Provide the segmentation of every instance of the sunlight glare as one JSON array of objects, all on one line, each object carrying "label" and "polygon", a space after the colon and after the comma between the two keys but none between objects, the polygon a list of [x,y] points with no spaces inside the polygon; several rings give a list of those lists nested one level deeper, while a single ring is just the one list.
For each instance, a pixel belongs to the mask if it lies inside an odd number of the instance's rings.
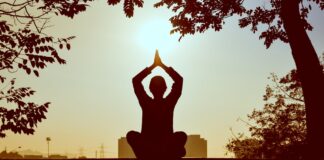
[{"label": "sunlight glare", "polygon": [[146,23],[142,25],[138,32],[137,38],[136,40],[140,47],[141,46],[147,53],[152,54],[154,54],[156,49],[158,49],[161,55],[170,53],[177,46],[175,45],[179,45],[178,40],[176,35],[170,35],[170,31],[172,27],[169,21],[157,20],[153,21],[151,21]]}]

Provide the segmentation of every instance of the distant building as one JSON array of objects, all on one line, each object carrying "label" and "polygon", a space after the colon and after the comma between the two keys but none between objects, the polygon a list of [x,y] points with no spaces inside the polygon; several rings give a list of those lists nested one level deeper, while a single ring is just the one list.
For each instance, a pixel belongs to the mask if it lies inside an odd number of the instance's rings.
[{"label": "distant building", "polygon": [[128,143],[126,138],[125,137],[121,137],[118,141],[118,158],[135,158],[135,154],[133,153],[132,149]]},{"label": "distant building", "polygon": [[0,155],[0,159],[21,159],[24,157],[16,152],[8,152],[5,150],[1,152]]},{"label": "distant building", "polygon": [[43,156],[41,155],[24,155],[24,158],[27,159],[43,159]]},{"label": "distant building", "polygon": [[[201,135],[188,135],[188,137],[187,141],[185,145],[186,150],[186,154],[185,157],[196,158],[207,158],[207,140],[204,139],[199,136]],[[118,158],[135,158],[135,154],[133,153],[132,149],[128,143],[126,138],[124,137],[120,137],[122,138],[118,139]]]},{"label": "distant building", "polygon": [[207,140],[204,140],[206,139],[200,137],[200,135],[188,135],[187,141],[185,146],[186,150],[186,154],[185,157],[196,158],[207,158]]},{"label": "distant building", "polygon": [[[42,156],[43,157],[41,152],[29,149],[24,149],[26,150],[21,150],[20,149],[19,154],[25,156],[23,157],[31,155],[30,156],[36,155],[34,156],[38,157],[36,156]],[[32,157],[31,159],[33,159]]]},{"label": "distant building", "polygon": [[53,154],[49,156],[49,159],[67,159],[68,157],[64,155],[54,154]]}]

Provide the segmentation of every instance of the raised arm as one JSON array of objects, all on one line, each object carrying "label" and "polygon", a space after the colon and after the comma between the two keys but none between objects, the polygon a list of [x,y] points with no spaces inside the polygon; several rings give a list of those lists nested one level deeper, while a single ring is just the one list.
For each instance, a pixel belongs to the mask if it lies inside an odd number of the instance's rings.
[{"label": "raised arm", "polygon": [[135,76],[132,80],[134,91],[137,97],[141,107],[143,107],[143,104],[149,100],[150,98],[147,94],[143,86],[142,82],[145,77],[150,74],[153,69],[156,66],[152,65],[149,67],[147,67]]},{"label": "raised arm", "polygon": [[162,62],[161,68],[164,69],[173,80],[175,84],[179,84],[179,85],[181,84],[182,85],[183,80],[182,76],[175,71],[172,67],[169,67],[165,66]]},{"label": "raised arm", "polygon": [[173,79],[174,83],[174,84],[181,85],[182,88],[182,84],[183,80],[182,76],[175,71],[172,67],[168,67],[162,62],[160,57],[159,56],[158,51],[156,51],[154,62],[153,66],[154,65],[159,66],[166,71],[166,74],[167,72],[169,76]]},{"label": "raised arm", "polygon": [[161,68],[163,68],[165,70],[168,75],[172,78],[174,82],[172,86],[171,92],[170,93],[167,97],[167,99],[174,100],[174,103],[176,103],[179,98],[180,97],[182,92],[183,80],[182,76],[175,71],[172,67],[168,67],[163,64],[162,63]]},{"label": "raised arm", "polygon": [[169,102],[173,103],[175,104],[171,106],[174,106],[177,102],[177,101],[181,95],[182,91],[183,80],[182,76],[175,71],[172,67],[168,67],[162,63],[162,62],[159,56],[158,52],[156,52],[154,64],[155,64],[165,70],[168,75],[172,78],[174,82],[172,86],[172,88],[170,94],[166,97]]}]

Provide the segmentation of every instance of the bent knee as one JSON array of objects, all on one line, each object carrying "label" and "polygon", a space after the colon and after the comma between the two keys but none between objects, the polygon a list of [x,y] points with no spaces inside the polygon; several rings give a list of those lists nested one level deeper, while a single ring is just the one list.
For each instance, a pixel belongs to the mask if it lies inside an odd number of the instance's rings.
[{"label": "bent knee", "polygon": [[179,131],[181,132],[175,132],[174,135],[175,139],[179,142],[181,143],[185,143],[187,140],[187,134],[185,132]]},{"label": "bent knee", "polygon": [[128,143],[132,143],[134,140],[138,139],[138,138],[140,135],[140,133],[135,131],[129,131],[126,136],[126,138],[128,142]]}]

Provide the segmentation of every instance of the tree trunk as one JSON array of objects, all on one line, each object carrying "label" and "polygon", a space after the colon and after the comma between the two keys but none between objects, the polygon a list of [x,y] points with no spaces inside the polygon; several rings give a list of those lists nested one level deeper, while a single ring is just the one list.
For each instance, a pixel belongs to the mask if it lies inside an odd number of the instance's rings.
[{"label": "tree trunk", "polygon": [[320,159],[321,156],[323,156],[324,150],[323,143],[324,145],[324,76],[319,60],[318,56],[306,32],[302,23],[300,14],[299,5],[300,0],[282,0],[281,16],[285,30],[288,36],[289,42],[292,52],[293,57],[297,68],[298,75],[301,80],[305,103],[306,110],[307,130],[307,144],[306,151],[308,159]]}]

